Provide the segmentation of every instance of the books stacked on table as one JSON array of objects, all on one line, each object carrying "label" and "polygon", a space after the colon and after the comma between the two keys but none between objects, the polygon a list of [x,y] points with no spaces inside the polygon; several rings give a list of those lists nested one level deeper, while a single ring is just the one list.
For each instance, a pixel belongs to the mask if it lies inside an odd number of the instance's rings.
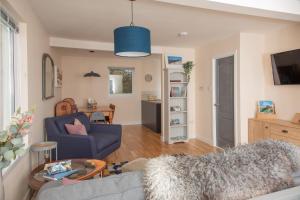
[{"label": "books stacked on table", "polygon": [[68,161],[63,161],[59,162],[46,164],[44,168],[45,172],[46,173],[42,176],[46,179],[51,180],[60,180],[77,172],[79,171],[75,169],[72,169],[71,164],[71,160],[66,160]]}]

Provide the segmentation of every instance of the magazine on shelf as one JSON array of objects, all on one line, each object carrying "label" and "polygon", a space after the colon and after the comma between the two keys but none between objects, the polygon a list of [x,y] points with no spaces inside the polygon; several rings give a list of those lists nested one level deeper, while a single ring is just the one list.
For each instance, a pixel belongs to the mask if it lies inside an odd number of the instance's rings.
[{"label": "magazine on shelf", "polygon": [[180,97],[180,88],[178,87],[171,87],[171,90],[170,97]]}]

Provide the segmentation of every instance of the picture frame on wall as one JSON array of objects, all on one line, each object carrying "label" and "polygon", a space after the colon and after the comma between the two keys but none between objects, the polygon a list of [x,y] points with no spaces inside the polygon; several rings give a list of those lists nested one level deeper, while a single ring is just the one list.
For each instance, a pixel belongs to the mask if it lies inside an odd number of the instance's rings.
[{"label": "picture frame on wall", "polygon": [[60,68],[55,65],[55,77],[54,86],[57,88],[61,88],[62,86],[62,77],[63,79],[62,74],[62,72]]},{"label": "picture frame on wall", "polygon": [[183,57],[182,56],[167,54],[165,56],[165,62],[166,68],[182,68],[183,61]]}]

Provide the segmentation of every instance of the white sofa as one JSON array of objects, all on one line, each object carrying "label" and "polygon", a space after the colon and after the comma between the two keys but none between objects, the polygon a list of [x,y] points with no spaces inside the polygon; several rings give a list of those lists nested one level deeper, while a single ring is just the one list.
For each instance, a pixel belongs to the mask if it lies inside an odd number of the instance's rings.
[{"label": "white sofa", "polygon": [[300,200],[300,186],[296,186],[298,187],[295,187],[280,191],[276,192],[261,196],[250,199],[253,200]]}]

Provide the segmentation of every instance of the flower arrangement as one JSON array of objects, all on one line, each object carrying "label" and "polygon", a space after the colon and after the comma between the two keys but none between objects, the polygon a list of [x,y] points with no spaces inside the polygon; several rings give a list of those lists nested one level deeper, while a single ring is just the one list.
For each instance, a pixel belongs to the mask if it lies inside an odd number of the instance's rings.
[{"label": "flower arrangement", "polygon": [[10,165],[10,163],[25,152],[24,147],[25,145],[22,137],[28,134],[33,121],[33,117],[34,109],[31,110],[23,113],[21,113],[21,109],[19,108],[13,116],[12,116],[10,125],[8,126],[7,130],[0,131],[0,200],[4,200],[5,198],[5,192],[3,183],[2,170]]},{"label": "flower arrangement", "polygon": [[25,145],[23,140],[23,136],[27,135],[29,132],[31,125],[32,127],[33,115],[34,111],[33,109],[29,111],[25,112],[22,113],[20,107],[12,117],[10,125],[9,125],[7,130],[1,131],[0,132],[0,172],[5,168],[9,166],[9,164],[19,156],[23,154],[25,152],[24,147]]},{"label": "flower arrangement", "polygon": [[184,62],[183,67],[184,71],[187,76],[187,82],[191,81],[190,80],[190,76],[192,69],[194,65],[192,61],[189,61],[185,63]]}]

